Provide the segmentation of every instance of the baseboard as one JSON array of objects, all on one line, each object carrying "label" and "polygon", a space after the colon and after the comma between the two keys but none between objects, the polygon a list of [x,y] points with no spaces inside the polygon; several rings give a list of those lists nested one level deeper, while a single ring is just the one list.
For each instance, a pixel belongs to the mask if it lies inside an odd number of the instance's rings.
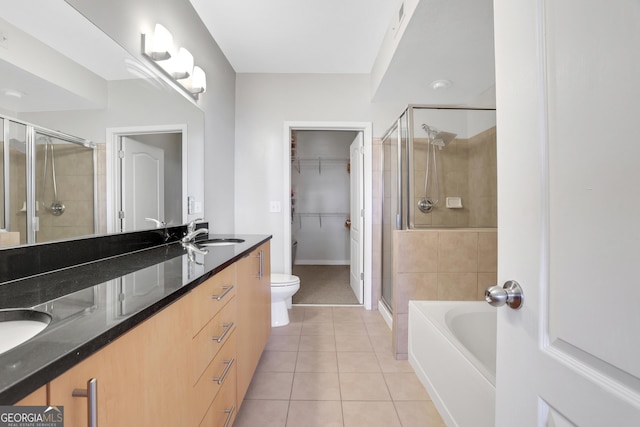
[{"label": "baseboard", "polygon": [[350,260],[296,260],[294,265],[350,265]]},{"label": "baseboard", "polygon": [[393,319],[392,315],[388,310],[385,304],[385,303],[380,300],[378,303],[378,309],[389,328],[392,329],[393,327]]}]

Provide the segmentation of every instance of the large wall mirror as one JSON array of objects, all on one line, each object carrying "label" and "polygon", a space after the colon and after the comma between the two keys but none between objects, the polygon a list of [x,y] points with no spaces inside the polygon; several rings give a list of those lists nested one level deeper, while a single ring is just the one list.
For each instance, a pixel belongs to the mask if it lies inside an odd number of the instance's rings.
[{"label": "large wall mirror", "polygon": [[144,218],[156,218],[170,225],[185,223],[187,218],[187,145],[204,138],[204,115],[197,105],[158,77],[147,65],[136,59],[63,0],[39,1],[37,9],[29,2],[0,0],[0,200],[0,246],[46,242],[89,235],[154,228],[157,224]]}]

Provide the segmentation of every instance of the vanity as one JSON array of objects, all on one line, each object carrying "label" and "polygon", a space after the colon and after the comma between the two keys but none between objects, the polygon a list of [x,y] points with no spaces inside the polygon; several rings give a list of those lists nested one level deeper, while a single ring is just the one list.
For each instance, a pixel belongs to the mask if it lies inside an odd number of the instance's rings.
[{"label": "vanity", "polygon": [[[31,308],[49,315],[52,321],[42,332],[20,345],[0,355],[0,405],[47,405],[64,407],[65,426],[179,425],[184,426],[231,426],[241,404],[270,333],[270,235],[202,236],[238,239],[223,245],[182,244],[177,238],[184,233],[184,227],[110,235],[2,250],[0,274],[5,280],[0,285],[0,310]],[[9,269],[7,265],[19,258],[29,258],[32,270],[52,268],[52,253],[60,263],[69,265],[35,275],[11,278],[11,274],[21,274],[19,266]],[[101,257],[93,261],[85,261],[90,256]]]}]

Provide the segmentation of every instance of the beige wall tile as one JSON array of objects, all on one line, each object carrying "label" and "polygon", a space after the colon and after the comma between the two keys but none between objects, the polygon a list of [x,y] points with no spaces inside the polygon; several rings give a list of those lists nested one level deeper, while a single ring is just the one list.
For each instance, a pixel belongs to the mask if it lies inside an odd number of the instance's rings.
[{"label": "beige wall tile", "polygon": [[492,231],[488,232],[478,232],[478,272],[497,272],[497,231]]},{"label": "beige wall tile", "polygon": [[394,314],[394,344],[393,348],[396,358],[401,354],[408,354],[408,314]]},{"label": "beige wall tile", "polygon": [[453,301],[472,301],[477,299],[478,273],[440,273],[438,276],[438,300]]},{"label": "beige wall tile", "polygon": [[448,273],[453,272],[476,272],[478,267],[478,232],[456,231],[441,231],[439,235],[438,260],[438,272],[444,272]]},{"label": "beige wall tile", "polygon": [[395,296],[395,306],[394,310],[400,313],[408,313],[408,300],[433,300],[437,299],[437,290],[438,284],[437,277],[437,273],[402,273],[397,275],[396,279],[398,284],[397,288],[397,292]]},{"label": "beige wall tile", "polygon": [[438,242],[438,233],[433,231],[394,231],[394,237],[397,243],[397,253],[395,258],[397,261],[397,273],[418,272],[437,272],[438,264],[437,258]]}]

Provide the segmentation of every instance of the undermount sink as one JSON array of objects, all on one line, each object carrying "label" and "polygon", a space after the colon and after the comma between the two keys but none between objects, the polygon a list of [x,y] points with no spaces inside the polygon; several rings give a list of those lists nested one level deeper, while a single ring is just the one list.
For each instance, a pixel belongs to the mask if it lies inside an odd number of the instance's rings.
[{"label": "undermount sink", "polygon": [[1,354],[29,340],[46,328],[51,321],[51,316],[44,312],[28,309],[11,309],[7,310],[0,310],[0,354]]},{"label": "undermount sink", "polygon": [[232,245],[245,242],[245,239],[233,238],[216,238],[212,239],[198,241],[196,242],[198,246],[223,246]]}]

